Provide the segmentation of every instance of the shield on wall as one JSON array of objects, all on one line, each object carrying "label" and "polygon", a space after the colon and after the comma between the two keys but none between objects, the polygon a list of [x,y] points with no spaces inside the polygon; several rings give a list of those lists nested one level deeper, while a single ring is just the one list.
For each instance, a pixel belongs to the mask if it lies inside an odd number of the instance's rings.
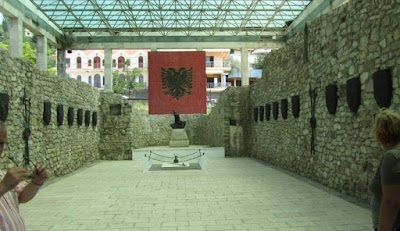
[{"label": "shield on wall", "polygon": [[337,108],[337,104],[338,96],[337,94],[338,88],[336,84],[329,84],[329,85],[325,87],[325,96],[326,106],[329,113],[333,115],[336,113]]},{"label": "shield on wall", "polygon": [[7,120],[9,111],[9,98],[8,94],[2,93],[0,93],[0,121],[6,122],[5,121]]},{"label": "shield on wall", "polygon": [[381,108],[384,107],[389,107],[391,103],[393,92],[391,71],[388,69],[384,69],[386,70],[379,70],[374,73],[373,77],[374,97],[378,106]]},{"label": "shield on wall", "polygon": [[265,107],[266,120],[269,121],[270,120],[271,110],[271,104],[266,104]]},{"label": "shield on wall", "polygon": [[299,117],[300,107],[300,97],[299,95],[295,95],[293,96],[292,97],[292,101],[291,99],[292,105],[292,113],[294,117],[294,118],[298,118]]},{"label": "shield on wall", "polygon": [[264,119],[264,106],[259,106],[259,115],[260,121],[263,121]]},{"label": "shield on wall", "polygon": [[258,122],[259,110],[258,106],[257,108],[256,106],[253,110],[254,121],[257,122]]},{"label": "shield on wall", "polygon": [[51,102],[47,101],[44,102],[43,117],[44,125],[49,125],[51,121]]},{"label": "shield on wall", "polygon": [[285,121],[287,119],[288,113],[287,114],[288,110],[288,101],[285,97],[285,99],[282,99],[281,102],[281,111],[282,117]]},{"label": "shield on wall", "polygon": [[273,102],[272,107],[273,117],[276,121],[278,119],[279,107],[279,103],[277,102]]},{"label": "shield on wall", "polygon": [[74,109],[73,107],[69,107],[68,110],[67,118],[68,120],[68,125],[71,126],[73,125],[74,117]]},{"label": "shield on wall", "polygon": [[361,86],[360,77],[357,77],[347,80],[346,87],[347,102],[350,110],[354,113],[356,113],[357,112],[359,107],[361,104]]}]

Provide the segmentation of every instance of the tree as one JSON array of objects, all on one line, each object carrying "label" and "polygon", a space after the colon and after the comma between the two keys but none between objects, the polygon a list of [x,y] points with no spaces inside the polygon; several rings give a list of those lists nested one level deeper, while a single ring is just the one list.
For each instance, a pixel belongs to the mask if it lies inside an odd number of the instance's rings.
[{"label": "tree", "polygon": [[252,65],[254,69],[263,69],[265,66],[265,61],[266,55],[264,54],[257,54],[257,56],[254,63]]},{"label": "tree", "polygon": [[1,41],[8,40],[8,19],[7,17],[3,17],[2,25],[0,29],[1,34],[0,39]]},{"label": "tree", "polygon": [[240,70],[240,62],[231,55],[229,55],[227,59],[226,57],[225,61],[224,59],[225,65],[229,63],[230,63],[231,70],[230,70],[229,74],[236,73],[234,72],[239,72]]},{"label": "tree", "polygon": [[31,46],[33,45],[29,42],[24,42],[23,45],[23,57],[33,65],[35,66],[36,64],[36,48]]},{"label": "tree", "polygon": [[112,73],[113,77],[113,91],[116,93],[122,94],[126,93],[127,90],[129,98],[132,96],[130,95],[136,91],[144,90],[145,84],[136,81],[138,77],[139,77],[141,73],[141,69],[140,69],[136,67],[132,69],[128,68],[130,64],[130,60],[128,59],[129,60],[125,61],[124,68],[122,71],[116,70]]},{"label": "tree", "polygon": [[[31,37],[25,36],[24,35],[23,42],[23,57],[33,65],[36,65],[36,36]],[[1,29],[3,32],[1,37],[0,38],[0,48],[8,50],[9,48],[9,43],[8,24],[9,18],[5,17],[4,16]],[[56,65],[55,61],[52,57],[55,51],[56,50],[52,47],[50,45],[47,51],[48,59],[47,68],[48,66],[48,72],[54,74],[56,73],[55,67]]]}]

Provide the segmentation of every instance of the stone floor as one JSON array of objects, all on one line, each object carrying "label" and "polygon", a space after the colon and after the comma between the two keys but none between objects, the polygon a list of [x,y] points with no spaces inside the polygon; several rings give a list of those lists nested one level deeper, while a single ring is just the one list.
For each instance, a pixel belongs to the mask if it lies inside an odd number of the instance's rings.
[{"label": "stone floor", "polygon": [[99,161],[72,174],[58,179],[42,188],[34,200],[21,206],[21,212],[24,218],[28,231],[61,230],[90,230],[111,231],[115,230],[166,231],[220,231],[224,230],[255,231],[259,230],[282,231],[325,231],[336,230],[349,231],[353,230],[362,231],[370,230],[370,211],[364,207],[354,204],[316,184],[304,179],[290,175],[249,158],[219,158],[210,160],[207,170],[191,170],[155,171],[143,172],[143,164],[139,161]]}]

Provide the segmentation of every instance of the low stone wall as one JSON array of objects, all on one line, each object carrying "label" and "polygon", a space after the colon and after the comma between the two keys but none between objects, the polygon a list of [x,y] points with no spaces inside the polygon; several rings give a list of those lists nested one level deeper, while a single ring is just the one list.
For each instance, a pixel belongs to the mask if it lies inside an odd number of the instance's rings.
[{"label": "low stone wall", "polygon": [[[30,159],[36,163],[44,163],[47,167],[51,177],[65,175],[99,158],[98,146],[99,138],[98,126],[86,126],[84,122],[82,126],[77,126],[77,110],[81,108],[84,114],[86,110],[91,113],[98,110],[99,91],[87,84],[71,79],[53,76],[45,72],[39,71],[29,63],[22,59],[16,58],[11,58],[8,52],[0,49],[0,93],[8,95],[9,99],[8,109],[9,113],[6,121],[8,132],[6,149],[1,158],[1,164],[5,167],[10,167],[14,165],[5,157],[13,157],[18,164],[23,165],[23,156],[25,152],[25,144],[22,136],[25,126],[25,108],[22,98],[25,96],[30,99],[31,104],[30,111],[30,123],[31,135],[29,142]],[[43,120],[44,102],[51,102],[51,119],[49,125],[45,125]],[[64,105],[63,125],[57,126],[57,105]],[[73,126],[68,126],[67,115],[69,106],[74,108],[74,122]]]},{"label": "low stone wall", "polygon": [[[374,113],[380,110],[374,99],[372,75],[379,69],[389,69],[393,77],[393,98],[390,108],[397,110],[400,106],[399,74],[400,60],[400,27],[397,19],[400,15],[398,0],[376,1],[353,0],[330,13],[321,16],[308,24],[308,31],[303,30],[290,39],[285,47],[270,53],[265,61],[264,77],[251,86],[250,93],[251,110],[275,102],[279,102],[279,118],[255,122],[253,114],[246,119],[251,122],[251,132],[245,136],[246,150],[252,150],[250,155],[316,180],[339,191],[364,199],[368,197],[367,183],[378,165],[380,149],[374,140],[371,130]],[[361,89],[361,104],[356,113],[350,111],[346,97],[346,84],[349,79],[360,77]],[[338,88],[337,113],[329,114],[326,106],[325,89],[328,84],[335,84]],[[300,95],[300,113],[298,118],[294,117],[291,108],[293,95]],[[282,119],[281,99],[288,99],[288,119]],[[310,118],[314,115],[316,119],[316,126],[314,136],[314,143],[312,143],[313,131],[310,124]],[[314,88],[316,95],[314,105],[310,91]]]},{"label": "low stone wall", "polygon": [[[149,115],[147,111],[142,111],[132,106],[132,103],[124,99],[120,95],[104,92],[101,95],[101,109],[102,117],[101,142],[99,148],[101,159],[112,160],[128,160],[132,159],[132,148],[140,148],[152,146],[168,146],[171,134],[171,129],[170,124],[174,123],[174,115]],[[198,114],[194,114],[186,115],[180,115],[181,120],[186,121],[186,131],[191,145],[207,145],[207,141],[204,136],[199,135],[198,128],[204,126],[206,115]]]}]

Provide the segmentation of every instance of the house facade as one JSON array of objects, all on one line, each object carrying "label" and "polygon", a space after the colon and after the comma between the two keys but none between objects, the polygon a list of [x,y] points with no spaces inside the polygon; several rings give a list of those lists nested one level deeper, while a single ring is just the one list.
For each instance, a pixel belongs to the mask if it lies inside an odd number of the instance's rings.
[{"label": "house facade", "polygon": [[[241,79],[240,70],[235,72],[231,72],[231,63],[227,59],[231,55],[240,61],[240,53],[229,49],[204,49],[206,57],[205,60],[206,65],[207,97],[208,102],[217,102],[219,93],[229,86],[241,86]],[[69,77],[86,83],[96,88],[103,89],[105,85],[104,62],[104,50],[67,50],[66,55],[66,72]],[[135,81],[147,84],[149,76],[148,65],[148,54],[151,50],[112,50],[112,67],[113,71],[118,70],[122,71],[126,64],[129,63],[127,69],[139,68],[141,71],[140,77]],[[260,78],[262,74],[253,75],[254,71],[250,66],[254,61],[254,55],[249,55],[250,77],[250,82],[253,82],[256,78]],[[159,50],[160,52],[165,51],[172,51],[170,50]]]}]

